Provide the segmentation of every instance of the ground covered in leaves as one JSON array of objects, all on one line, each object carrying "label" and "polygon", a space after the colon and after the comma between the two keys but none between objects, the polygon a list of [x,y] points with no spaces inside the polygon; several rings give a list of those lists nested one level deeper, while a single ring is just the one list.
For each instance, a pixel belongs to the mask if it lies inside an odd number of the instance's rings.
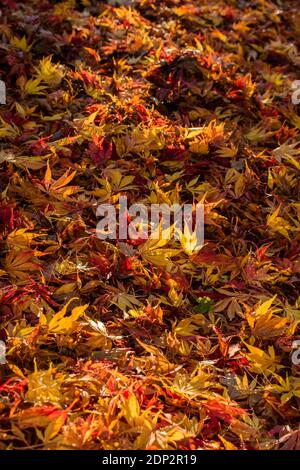
[{"label": "ground covered in leaves", "polygon": [[[300,183],[299,110],[290,100],[300,63],[299,49],[300,19],[298,1],[238,0],[217,1],[139,0],[119,7],[100,1],[1,0],[0,77],[7,85],[7,104],[0,106],[0,297],[1,339],[6,345],[6,363],[0,366],[0,448],[5,449],[268,449],[300,448],[299,414],[300,394],[299,354],[293,348],[299,336],[300,306],[299,288],[300,258]],[[193,253],[187,240],[165,242],[98,240],[96,207],[103,201],[117,206],[120,195],[127,195],[129,203],[205,203],[205,246]]]}]

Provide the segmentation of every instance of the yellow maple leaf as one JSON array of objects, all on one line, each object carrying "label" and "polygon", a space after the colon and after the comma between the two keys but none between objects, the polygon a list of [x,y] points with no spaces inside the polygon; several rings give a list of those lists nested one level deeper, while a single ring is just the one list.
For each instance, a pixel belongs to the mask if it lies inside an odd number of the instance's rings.
[{"label": "yellow maple leaf", "polygon": [[271,214],[268,216],[267,221],[267,225],[271,231],[280,233],[284,236],[289,239],[289,233],[288,233],[291,228],[290,224],[283,218],[279,216],[281,205],[279,205],[277,209]]},{"label": "yellow maple leaf", "polygon": [[13,36],[10,40],[10,44],[26,53],[27,52],[29,52],[32,46],[33,45],[28,45],[27,41],[25,36],[24,36],[21,38],[19,38],[15,36]]},{"label": "yellow maple leaf", "polygon": [[61,66],[56,64],[52,63],[52,56],[48,56],[43,58],[39,63],[38,67],[35,68],[37,75],[37,79],[46,83],[52,86],[58,86],[62,79],[64,74]]},{"label": "yellow maple leaf", "polygon": [[60,390],[60,386],[64,380],[64,376],[61,374],[56,374],[55,375],[51,365],[48,370],[44,371],[45,370],[38,371],[35,362],[35,369],[33,373],[28,376],[28,389],[26,393],[26,400],[35,404],[35,405],[47,403],[53,403],[57,405],[61,405],[64,400],[64,398]]},{"label": "yellow maple leaf", "polygon": [[278,369],[284,368],[278,362],[275,353],[274,347],[269,345],[268,349],[268,353],[263,351],[261,349],[245,343],[246,346],[250,352],[249,354],[244,354],[244,355],[251,365],[250,366],[252,371],[258,374],[264,374],[268,375],[275,372]]},{"label": "yellow maple leaf", "polygon": [[54,333],[65,334],[69,334],[77,328],[78,324],[77,320],[82,316],[88,307],[88,304],[81,306],[76,307],[72,309],[71,315],[66,316],[68,305],[75,299],[71,299],[63,308],[52,317],[48,324],[49,332]]},{"label": "yellow maple leaf", "polygon": [[124,412],[124,416],[126,420],[130,426],[135,426],[136,422],[140,415],[140,406],[138,401],[135,395],[134,394],[130,394],[126,401],[125,401],[123,410]]},{"label": "yellow maple leaf", "polygon": [[21,76],[17,81],[17,83],[23,95],[35,95],[42,94],[43,90],[45,90],[46,86],[41,85],[41,79],[39,78],[32,79],[26,80],[25,76]]},{"label": "yellow maple leaf", "polygon": [[21,251],[14,246],[8,253],[5,260],[4,265],[5,269],[11,277],[16,279],[23,280],[27,279],[32,272],[33,271],[37,271],[40,267],[35,257],[43,254],[35,250],[27,250]]},{"label": "yellow maple leaf", "polygon": [[187,318],[181,319],[178,323],[173,325],[173,332],[175,335],[182,336],[192,336],[196,334],[197,334],[198,327],[204,324],[205,320],[204,316],[201,314],[196,314]]}]

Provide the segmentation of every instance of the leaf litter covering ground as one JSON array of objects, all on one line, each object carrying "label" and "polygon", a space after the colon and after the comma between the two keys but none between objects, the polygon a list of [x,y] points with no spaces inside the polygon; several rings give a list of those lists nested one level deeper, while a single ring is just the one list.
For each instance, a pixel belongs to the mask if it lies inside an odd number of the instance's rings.
[{"label": "leaf litter covering ground", "polygon": [[[300,392],[299,366],[292,362],[292,343],[299,339],[300,207],[299,115],[291,100],[292,86],[300,66],[299,45],[300,21],[298,1],[174,1],[145,0],[117,7],[99,1],[65,2],[1,0],[0,70],[8,91],[7,106],[0,106],[0,187],[1,261],[0,280],[1,338],[7,346],[7,363],[1,366],[1,449],[291,449],[300,447],[299,414]],[[96,236],[96,208],[102,201],[118,205],[119,195],[127,195],[129,203],[189,203],[201,201],[205,204],[205,247],[192,254],[187,240],[171,241],[163,246],[143,241],[127,242],[127,252],[118,241],[100,241]]]}]

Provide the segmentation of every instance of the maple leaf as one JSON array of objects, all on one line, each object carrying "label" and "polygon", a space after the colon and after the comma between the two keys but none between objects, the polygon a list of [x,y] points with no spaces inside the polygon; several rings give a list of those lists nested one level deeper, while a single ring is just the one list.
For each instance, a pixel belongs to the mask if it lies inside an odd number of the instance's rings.
[{"label": "maple leaf", "polygon": [[37,181],[36,186],[44,192],[59,200],[63,200],[68,199],[68,197],[78,191],[79,188],[76,186],[67,186],[72,180],[76,176],[76,171],[71,172],[71,174],[69,169],[57,180],[53,180],[52,176],[52,172],[48,160],[47,163],[47,167],[43,181],[43,185]]},{"label": "maple leaf", "polygon": [[266,390],[276,393],[280,394],[281,403],[284,404],[286,403],[294,397],[300,398],[300,379],[296,377],[289,378],[287,374],[285,379],[274,373],[274,378],[277,380],[278,384],[271,384],[266,386]]},{"label": "maple leaf", "polygon": [[74,331],[78,328],[78,324],[77,320],[82,316],[88,307],[88,304],[80,306],[73,308],[71,314],[68,316],[66,316],[68,306],[73,299],[71,299],[64,307],[51,318],[48,324],[49,333],[68,334]]},{"label": "maple leaf", "polygon": [[149,345],[137,339],[138,342],[143,349],[150,354],[153,364],[156,370],[164,373],[169,372],[175,369],[176,369],[176,365],[171,363],[159,349],[152,345]]},{"label": "maple leaf", "polygon": [[64,398],[60,390],[61,385],[64,380],[64,376],[61,374],[56,374],[54,378],[52,369],[51,365],[47,371],[38,371],[35,365],[35,371],[28,376],[28,389],[26,393],[26,399],[28,402],[32,402],[38,405],[46,404],[47,403],[51,403],[59,406],[63,404]]},{"label": "maple leaf", "polygon": [[226,158],[233,158],[237,155],[238,151],[238,148],[232,143],[231,142],[229,147],[224,146],[219,148],[216,152],[219,157]]},{"label": "maple leaf", "polygon": [[264,124],[259,124],[246,133],[245,135],[247,139],[253,142],[264,141],[266,140],[273,135],[273,131],[267,131],[263,125]]},{"label": "maple leaf", "polygon": [[26,409],[19,412],[16,416],[20,429],[35,428],[46,428],[51,422],[55,422],[61,415],[66,415],[65,411],[61,410],[54,405],[48,405],[46,404],[42,406],[34,406]]},{"label": "maple leaf", "polygon": [[28,80],[23,76],[22,76],[18,78],[17,83],[23,95],[38,95],[43,93],[44,92],[42,91],[46,89],[46,86],[42,85],[41,84],[41,78],[30,79]]},{"label": "maple leaf", "polygon": [[266,301],[260,305],[255,309],[254,315],[247,314],[247,320],[249,324],[252,329],[252,334],[257,337],[264,338],[270,338],[274,337],[279,336],[283,333],[287,326],[288,320],[287,318],[282,318],[273,314],[273,309],[270,308],[276,296],[274,297]]},{"label": "maple leaf", "polygon": [[271,214],[268,216],[267,221],[267,225],[271,231],[280,233],[284,236],[289,239],[289,231],[291,230],[291,226],[290,225],[284,218],[279,216],[280,210],[281,210],[281,206],[279,205],[277,209]]},{"label": "maple leaf", "polygon": [[144,151],[148,152],[150,151],[163,149],[165,145],[165,140],[162,134],[159,130],[153,129],[146,129],[134,128],[132,132],[124,137],[114,139],[116,150],[119,156],[122,157],[132,152],[138,153]]},{"label": "maple leaf", "polygon": [[189,255],[195,254],[200,251],[200,250],[203,246],[203,241],[201,244],[201,240],[197,239],[199,238],[197,233],[196,230],[192,231],[191,232],[187,226],[185,226],[183,232],[177,232],[179,237],[179,240],[184,252]]},{"label": "maple leaf", "polygon": [[36,233],[32,232],[28,232],[28,228],[23,228],[19,229],[16,229],[9,234],[8,235],[6,241],[9,246],[15,248],[15,250],[19,249],[21,250],[29,247],[34,239],[40,237],[40,235]]},{"label": "maple leaf", "polygon": [[29,249],[21,251],[14,246],[8,253],[5,260],[4,264],[5,270],[13,279],[25,280],[29,277],[31,272],[39,271],[40,265],[35,257],[43,254],[35,250],[31,250]]},{"label": "maple leaf", "polygon": [[252,441],[256,439],[259,439],[261,431],[260,430],[260,423],[257,417],[254,415],[253,417],[249,416],[243,416],[243,421],[239,419],[234,418],[230,424],[230,430],[237,435],[237,436],[245,441]]},{"label": "maple leaf", "polygon": [[266,352],[261,349],[245,343],[246,346],[250,352],[250,353],[244,355],[250,363],[252,371],[258,374],[264,374],[268,375],[273,374],[276,370],[280,370],[284,367],[278,362],[278,358],[276,358],[275,351],[273,346],[268,346],[268,352]]},{"label": "maple leaf", "polygon": [[58,435],[60,431],[65,423],[67,419],[67,413],[61,413],[57,418],[54,422],[54,420],[49,423],[45,430],[43,438],[44,443],[47,444]]},{"label": "maple leaf", "polygon": [[125,311],[129,308],[130,309],[134,309],[135,306],[140,307],[142,306],[142,304],[134,295],[128,294],[124,292],[119,292],[121,293],[117,293],[112,299],[111,302],[114,304],[123,311]]},{"label": "maple leaf", "polygon": [[238,407],[235,403],[225,400],[220,398],[219,400],[212,398],[208,400],[204,403],[205,408],[208,410],[211,416],[216,417],[223,420],[228,423],[230,423],[237,417],[243,416],[247,414],[246,411]]},{"label": "maple leaf", "polygon": [[130,395],[125,402],[125,405],[123,409],[125,418],[129,424],[129,425],[134,426],[137,422],[140,415],[140,408],[139,403],[135,395],[131,394]]},{"label": "maple leaf", "polygon": [[59,85],[63,77],[62,66],[58,65],[52,63],[52,56],[42,58],[40,61],[38,67],[35,68],[37,76],[37,80],[42,81],[46,83],[51,86],[55,86]]},{"label": "maple leaf", "polygon": [[11,138],[9,137],[13,138],[17,136],[20,132],[18,128],[13,124],[7,123],[0,115],[0,138],[7,138],[5,137]]},{"label": "maple leaf", "polygon": [[23,38],[18,38],[17,36],[13,36],[10,40],[10,43],[15,47],[21,50],[26,53],[27,52],[29,52],[32,46],[27,43],[26,36],[21,37]]},{"label": "maple leaf", "polygon": [[169,390],[184,397],[196,398],[198,396],[205,396],[205,392],[214,387],[218,387],[214,380],[214,375],[201,369],[198,370],[196,369],[191,376],[183,371],[177,372],[173,380],[166,379],[162,381],[167,386]]},{"label": "maple leaf", "polygon": [[138,251],[142,258],[155,265],[160,266],[172,266],[171,258],[177,255],[181,251],[177,249],[164,248],[170,240],[174,227],[171,227],[163,230],[161,224],[151,235],[146,242],[138,247]]},{"label": "maple leaf", "polygon": [[176,335],[185,337],[186,336],[194,336],[198,330],[199,326],[203,325],[205,321],[203,315],[201,314],[195,314],[197,315],[192,315],[192,316],[179,321],[179,323],[173,326],[173,333]]}]

